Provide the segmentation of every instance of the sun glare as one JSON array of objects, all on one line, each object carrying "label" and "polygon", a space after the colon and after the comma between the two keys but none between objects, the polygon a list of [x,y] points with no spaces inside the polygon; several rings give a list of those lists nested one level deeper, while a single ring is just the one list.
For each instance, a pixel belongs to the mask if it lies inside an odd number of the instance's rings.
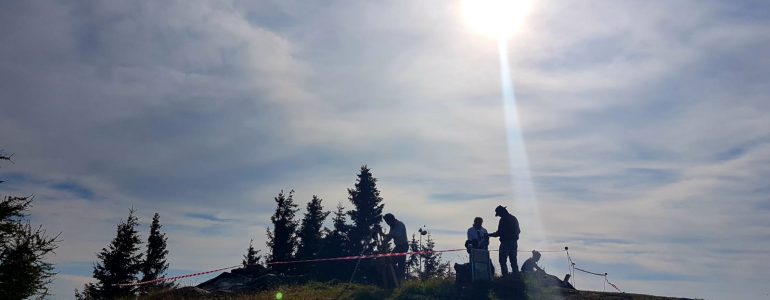
[{"label": "sun glare", "polygon": [[463,0],[461,4],[461,8],[464,19],[474,30],[488,37],[498,39],[504,39],[509,37],[521,27],[525,18],[529,13],[533,5],[534,0]]}]

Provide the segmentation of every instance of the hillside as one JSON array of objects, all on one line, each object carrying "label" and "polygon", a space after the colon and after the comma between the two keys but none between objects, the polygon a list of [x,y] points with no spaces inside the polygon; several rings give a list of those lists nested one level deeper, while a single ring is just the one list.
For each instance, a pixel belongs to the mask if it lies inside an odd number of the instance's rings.
[{"label": "hillside", "polygon": [[467,288],[457,288],[454,284],[454,279],[433,279],[425,281],[413,280],[407,282],[397,289],[389,290],[370,285],[310,282],[303,284],[293,284],[281,285],[259,292],[236,294],[210,293],[198,288],[188,287],[140,298],[144,300],[208,299],[255,300],[262,299],[266,300],[301,299],[488,299],[546,299],[575,300],[579,299],[594,300],[652,300],[675,299],[688,300],[684,298],[676,298],[637,294],[570,290],[552,287],[544,287],[528,282],[524,283],[525,289],[517,288],[523,284],[500,279],[497,279],[487,287]]}]

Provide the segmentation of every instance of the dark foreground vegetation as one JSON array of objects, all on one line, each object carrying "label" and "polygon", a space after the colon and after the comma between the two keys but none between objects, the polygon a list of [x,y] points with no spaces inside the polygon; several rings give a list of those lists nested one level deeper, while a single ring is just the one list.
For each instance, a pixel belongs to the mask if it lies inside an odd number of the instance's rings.
[{"label": "dark foreground vegetation", "polygon": [[462,288],[456,286],[453,278],[436,278],[427,280],[409,280],[396,289],[383,289],[373,285],[334,283],[309,282],[302,284],[288,284],[280,285],[258,292],[234,294],[220,293],[211,293],[195,287],[188,287],[162,292],[156,292],[140,298],[144,300],[208,299],[256,300],[261,299],[269,300],[278,299],[547,299],[631,300],[642,300],[685,299],[636,294],[570,290],[553,287],[542,286],[531,280],[524,280],[523,284],[499,278],[486,285]]}]

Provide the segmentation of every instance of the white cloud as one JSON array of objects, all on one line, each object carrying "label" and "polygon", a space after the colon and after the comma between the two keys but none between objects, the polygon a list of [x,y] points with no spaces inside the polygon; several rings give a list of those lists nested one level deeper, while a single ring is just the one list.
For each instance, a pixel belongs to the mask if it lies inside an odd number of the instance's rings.
[{"label": "white cloud", "polygon": [[[156,2],[52,4],[28,1],[0,11],[0,61],[0,134],[4,147],[18,153],[17,165],[3,166],[4,175],[25,175],[0,186],[4,192],[32,191],[38,195],[32,216],[51,230],[61,230],[64,241],[54,260],[58,263],[92,261],[114,234],[114,226],[133,204],[146,223],[156,210],[169,231],[172,269],[200,270],[238,263],[250,237],[260,246],[276,192],[295,188],[300,205],[318,193],[329,210],[346,198],[360,164],[369,163],[379,181],[387,210],[403,218],[412,232],[424,224],[434,229],[439,248],[458,248],[464,238],[450,233],[464,230],[475,215],[485,217],[488,228],[494,228],[493,207],[512,201],[499,88],[497,50],[494,42],[472,35],[460,20],[455,6],[444,2],[330,3],[326,6],[297,2]],[[760,289],[750,278],[762,276],[767,255],[753,250],[768,248],[767,198],[768,132],[766,76],[770,65],[763,54],[768,46],[766,21],[733,15],[751,10],[744,6],[694,2],[660,3],[560,3],[541,0],[529,18],[529,24],[509,45],[524,136],[548,242],[523,235],[520,248],[570,246],[581,265],[609,269],[611,279],[631,292],[717,298],[735,295],[757,296]],[[52,185],[68,182],[94,193],[91,200]],[[559,254],[547,257],[544,264],[557,275],[567,271]],[[705,274],[721,274],[735,290],[718,288]],[[580,278],[587,288],[600,288],[602,283]],[[671,277],[677,285],[655,279]]]}]

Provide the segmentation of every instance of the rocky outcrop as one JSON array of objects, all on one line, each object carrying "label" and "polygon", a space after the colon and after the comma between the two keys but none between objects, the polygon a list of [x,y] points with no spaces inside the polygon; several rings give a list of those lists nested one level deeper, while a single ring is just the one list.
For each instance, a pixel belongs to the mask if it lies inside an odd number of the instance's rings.
[{"label": "rocky outcrop", "polygon": [[216,277],[200,284],[197,287],[212,293],[222,293],[231,294],[259,292],[281,284],[294,284],[302,281],[302,277],[279,275],[273,274],[270,269],[265,268],[259,265],[252,265],[222,273]]}]

